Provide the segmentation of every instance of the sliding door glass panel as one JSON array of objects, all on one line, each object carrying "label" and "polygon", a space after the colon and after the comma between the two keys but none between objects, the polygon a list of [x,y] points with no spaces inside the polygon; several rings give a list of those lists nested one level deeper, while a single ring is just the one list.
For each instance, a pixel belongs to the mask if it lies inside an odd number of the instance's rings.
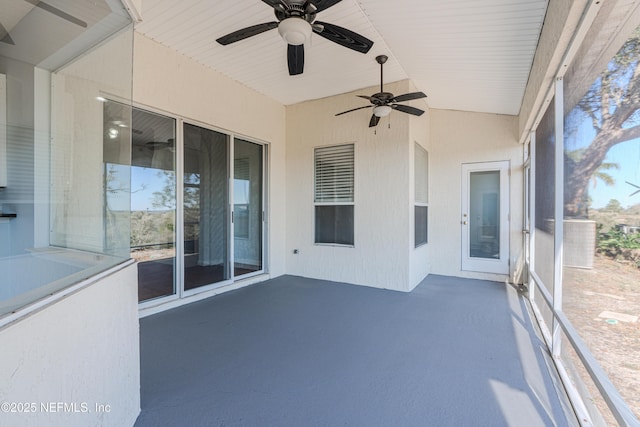
[{"label": "sliding door glass panel", "polygon": [[184,226],[184,289],[188,290],[230,279],[228,241],[229,205],[228,197],[229,179],[228,165],[229,149],[229,137],[224,134],[189,124],[184,124]]},{"label": "sliding door glass panel", "polygon": [[176,226],[176,183],[175,160],[175,135],[176,123],[174,119],[138,109],[133,109],[132,117],[131,184],[131,257],[138,261],[138,280],[139,302],[175,294],[176,290]]},{"label": "sliding door glass panel", "polygon": [[469,256],[475,258],[500,259],[500,171],[470,172],[470,214],[469,221],[470,233]]},{"label": "sliding door glass panel", "polygon": [[263,230],[262,225],[263,199],[263,147],[258,144],[236,139],[234,143],[234,205],[233,209],[234,223],[234,277],[262,270],[263,266],[262,258]]}]

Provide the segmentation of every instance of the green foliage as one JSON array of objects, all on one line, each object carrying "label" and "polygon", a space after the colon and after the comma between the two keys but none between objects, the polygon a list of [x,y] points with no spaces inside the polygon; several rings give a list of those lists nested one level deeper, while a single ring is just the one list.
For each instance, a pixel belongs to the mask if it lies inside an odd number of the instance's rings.
[{"label": "green foliage", "polygon": [[131,213],[131,237],[130,244],[132,247],[158,244],[170,243],[175,241],[175,235],[174,231],[175,227],[175,211],[135,211]]},{"label": "green foliage", "polygon": [[618,259],[630,261],[640,268],[640,233],[630,233],[626,234],[619,230],[610,230],[606,232],[601,232],[601,226],[599,229],[597,244],[597,252],[614,259]]},{"label": "green foliage", "polygon": [[604,209],[607,211],[614,212],[619,212],[623,210],[623,208],[620,202],[616,199],[610,199],[610,200]]}]

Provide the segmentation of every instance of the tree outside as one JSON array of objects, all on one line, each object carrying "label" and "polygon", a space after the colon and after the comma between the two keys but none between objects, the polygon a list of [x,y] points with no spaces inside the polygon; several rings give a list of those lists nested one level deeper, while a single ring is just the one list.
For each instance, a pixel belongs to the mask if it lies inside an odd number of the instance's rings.
[{"label": "tree outside", "polygon": [[593,138],[587,145],[567,151],[565,157],[565,217],[584,218],[588,217],[589,199],[589,184],[601,181],[607,186],[616,184],[609,172],[614,169],[619,169],[619,165],[606,161],[607,155],[614,146],[626,142],[640,145],[640,141],[633,141],[640,137],[640,27],[638,27],[623,46],[608,64],[607,68],[595,81],[584,96],[567,116],[566,125],[567,139],[575,138],[578,128],[590,125]]}]

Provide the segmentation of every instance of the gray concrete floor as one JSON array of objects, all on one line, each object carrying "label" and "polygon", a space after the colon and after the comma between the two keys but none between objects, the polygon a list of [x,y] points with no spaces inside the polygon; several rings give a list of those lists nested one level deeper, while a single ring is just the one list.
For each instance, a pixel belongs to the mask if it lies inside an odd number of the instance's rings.
[{"label": "gray concrete floor", "polygon": [[136,427],[156,426],[558,426],[577,425],[564,398],[559,398],[548,356],[530,321],[523,299],[508,284],[430,275],[410,294],[289,276],[285,276],[141,319],[142,409]]}]

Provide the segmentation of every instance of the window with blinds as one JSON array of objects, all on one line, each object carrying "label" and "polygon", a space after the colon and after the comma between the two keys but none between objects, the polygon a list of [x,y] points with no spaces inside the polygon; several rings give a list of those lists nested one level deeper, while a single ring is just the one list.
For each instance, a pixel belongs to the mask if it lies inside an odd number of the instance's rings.
[{"label": "window with blinds", "polygon": [[414,225],[414,236],[415,248],[428,243],[428,153],[424,148],[415,142],[414,159],[414,213],[415,218]]},{"label": "window with blinds", "polygon": [[315,203],[353,202],[354,188],[354,144],[317,148],[315,150]]},{"label": "window with blinds", "polygon": [[249,219],[250,215],[249,211],[250,201],[250,177],[250,162],[249,158],[236,158],[234,161],[234,208],[233,212],[234,218],[234,237],[247,239],[249,236]]},{"label": "window with blinds", "polygon": [[328,244],[354,245],[354,144],[315,148],[314,153],[314,171],[315,175],[314,184],[315,224],[315,243]]}]

